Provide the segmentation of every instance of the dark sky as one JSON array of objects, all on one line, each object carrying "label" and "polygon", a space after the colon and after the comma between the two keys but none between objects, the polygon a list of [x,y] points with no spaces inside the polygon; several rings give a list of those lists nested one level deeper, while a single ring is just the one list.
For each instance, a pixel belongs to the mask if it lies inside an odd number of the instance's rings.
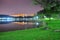
[{"label": "dark sky", "polygon": [[11,14],[22,13],[36,13],[38,11],[44,9],[39,5],[34,5],[32,1],[33,0],[0,0],[0,14],[9,14],[7,15]]}]

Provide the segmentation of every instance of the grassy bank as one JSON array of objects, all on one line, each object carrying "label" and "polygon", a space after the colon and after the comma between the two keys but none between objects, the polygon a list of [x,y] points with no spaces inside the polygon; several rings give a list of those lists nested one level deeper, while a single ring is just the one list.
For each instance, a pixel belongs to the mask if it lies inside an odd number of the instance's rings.
[{"label": "grassy bank", "polygon": [[35,28],[23,30],[12,31],[8,32],[0,32],[0,40],[60,40],[60,32],[54,32],[54,30],[59,29],[60,29],[60,20],[57,20],[53,21],[47,21],[48,23],[48,27],[52,28],[48,30],[44,30],[41,28]]}]

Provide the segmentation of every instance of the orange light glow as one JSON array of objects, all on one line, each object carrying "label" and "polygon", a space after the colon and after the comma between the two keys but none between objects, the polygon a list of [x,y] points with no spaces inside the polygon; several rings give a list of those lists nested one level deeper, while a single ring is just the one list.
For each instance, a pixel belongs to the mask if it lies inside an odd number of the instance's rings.
[{"label": "orange light glow", "polygon": [[18,14],[13,14],[9,16],[16,16],[14,17],[20,16],[24,16],[22,17],[27,16],[34,16],[35,14],[34,13],[30,14],[25,14],[22,13]]},{"label": "orange light glow", "polygon": [[22,25],[29,24],[31,25],[35,23],[29,22],[14,22],[14,23]]},{"label": "orange light glow", "polygon": [[14,22],[14,23],[22,25],[27,24],[27,22]]}]

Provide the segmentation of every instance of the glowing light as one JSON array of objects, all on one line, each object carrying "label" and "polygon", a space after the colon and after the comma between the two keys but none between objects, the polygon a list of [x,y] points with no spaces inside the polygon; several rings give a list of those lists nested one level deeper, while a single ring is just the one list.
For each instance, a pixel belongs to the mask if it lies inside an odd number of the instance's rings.
[{"label": "glowing light", "polygon": [[14,21],[14,19],[9,17],[2,17],[4,18],[0,18],[0,22],[4,22],[2,21],[6,22],[9,21],[7,22],[12,21]]},{"label": "glowing light", "polygon": [[14,22],[14,23],[23,25],[27,24],[27,22]]},{"label": "glowing light", "polygon": [[34,16],[35,14],[34,13],[28,14],[23,13],[19,13],[17,14],[13,14],[9,16],[16,16],[14,17],[20,16],[24,17],[25,16]]},{"label": "glowing light", "polygon": [[51,18],[49,19],[53,19],[55,18]]},{"label": "glowing light", "polygon": [[5,19],[8,21],[14,21],[14,18],[11,18],[9,17]]},{"label": "glowing light", "polygon": [[49,20],[49,18],[45,18],[45,20]]},{"label": "glowing light", "polygon": [[36,20],[37,19],[40,17],[36,16]]},{"label": "glowing light", "polygon": [[40,17],[36,16],[32,19],[37,20],[38,20],[38,18]]},{"label": "glowing light", "polygon": [[21,19],[18,18],[14,19],[19,21]]},{"label": "glowing light", "polygon": [[37,25],[39,25],[38,21],[36,24]]}]

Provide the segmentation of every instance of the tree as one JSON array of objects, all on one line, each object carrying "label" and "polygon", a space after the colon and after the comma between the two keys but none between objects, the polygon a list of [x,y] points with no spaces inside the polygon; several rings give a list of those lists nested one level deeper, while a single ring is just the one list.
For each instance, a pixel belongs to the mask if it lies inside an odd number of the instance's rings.
[{"label": "tree", "polygon": [[51,15],[53,13],[60,13],[60,0],[33,0],[35,5],[39,5],[38,4],[42,6],[44,9],[43,10],[38,12],[39,13],[40,12],[41,14],[41,12],[46,15]]},{"label": "tree", "polygon": [[49,10],[50,8],[56,6],[60,4],[60,1],[58,0],[32,0],[35,2],[33,3],[37,5],[40,4],[45,10],[45,8]]}]

